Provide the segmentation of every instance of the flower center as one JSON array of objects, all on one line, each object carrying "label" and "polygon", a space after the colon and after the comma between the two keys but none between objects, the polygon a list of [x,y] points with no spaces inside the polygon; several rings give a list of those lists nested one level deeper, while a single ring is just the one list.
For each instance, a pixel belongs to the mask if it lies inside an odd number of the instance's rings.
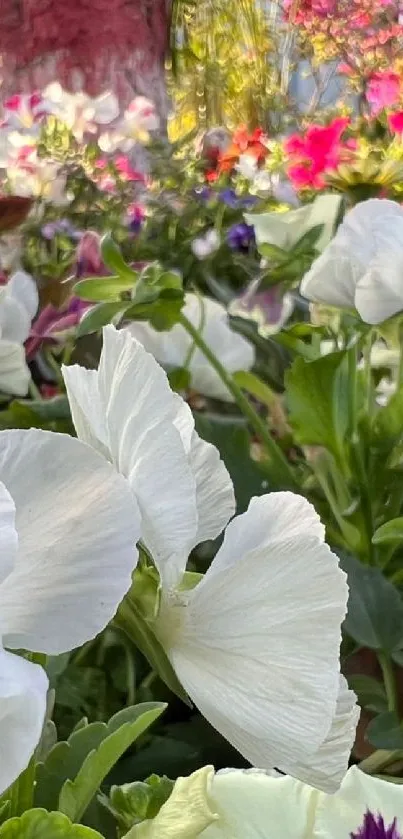
[{"label": "flower center", "polygon": [[358,831],[350,834],[351,839],[403,839],[403,837],[397,825],[397,818],[393,819],[390,825],[386,825],[383,817],[380,813],[375,815],[369,811],[367,811],[364,817],[364,822]]}]

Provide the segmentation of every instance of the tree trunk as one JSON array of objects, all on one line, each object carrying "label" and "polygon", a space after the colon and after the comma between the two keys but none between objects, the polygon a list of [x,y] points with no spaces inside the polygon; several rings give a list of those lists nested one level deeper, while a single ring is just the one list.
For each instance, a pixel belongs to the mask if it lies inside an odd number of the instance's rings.
[{"label": "tree trunk", "polygon": [[1,82],[1,98],[17,92],[31,92],[36,89],[42,89],[50,82],[57,80],[66,88],[74,91],[83,89],[91,95],[96,95],[108,89],[115,91],[123,108],[137,93],[153,100],[162,119],[166,117],[168,106],[165,82],[164,64],[169,44],[171,0],[1,0],[0,30]]}]

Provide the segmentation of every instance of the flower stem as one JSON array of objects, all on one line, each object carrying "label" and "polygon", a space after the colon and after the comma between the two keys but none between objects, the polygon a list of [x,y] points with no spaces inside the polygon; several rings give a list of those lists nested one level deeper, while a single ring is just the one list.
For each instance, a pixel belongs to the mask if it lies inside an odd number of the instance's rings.
[{"label": "flower stem", "polygon": [[380,651],[378,653],[378,659],[382,672],[383,678],[388,704],[388,710],[397,713],[398,711],[398,699],[395,676],[394,673],[393,663],[389,655],[384,652]]},{"label": "flower stem", "polygon": [[198,331],[182,312],[178,320],[192,338],[195,345],[199,348],[216,372],[233,397],[239,408],[249,422],[254,431],[264,446],[280,478],[282,485],[289,488],[298,489],[298,484],[293,471],[283,453],[272,437],[266,424],[255,410],[233,377],[224,367],[206,343]]}]

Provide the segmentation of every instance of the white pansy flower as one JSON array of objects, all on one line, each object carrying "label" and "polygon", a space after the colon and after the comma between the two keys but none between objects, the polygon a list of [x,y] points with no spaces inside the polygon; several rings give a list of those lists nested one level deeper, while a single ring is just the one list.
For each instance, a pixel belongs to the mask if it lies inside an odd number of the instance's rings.
[{"label": "white pansy flower", "polygon": [[364,322],[371,324],[380,323],[403,309],[403,209],[398,203],[385,199],[370,199],[355,206],[345,217],[334,238],[304,277],[301,284],[301,294],[311,300],[342,308],[355,308]]},{"label": "white pansy flower", "polygon": [[189,592],[180,588],[190,548],[219,534],[234,512],[233,487],[216,450],[197,436],[188,406],[171,392],[164,372],[127,331],[106,327],[99,371],[88,371],[74,365],[63,370],[77,436],[103,453],[130,482],[142,515],[142,537],[158,568],[162,585],[160,613],[153,627],[186,691],[213,726],[253,764],[299,772],[300,777],[316,777],[323,788],[336,789],[346,768],[357,717],[354,695],[340,682],[339,665],[340,627],[346,611],[347,585],[336,558],[324,542],[324,529],[315,511],[305,499],[290,493],[276,493],[251,500],[248,512],[229,523],[223,543],[205,577]]},{"label": "white pansy flower", "polygon": [[127,482],[95,451],[70,436],[35,429],[0,432],[0,543],[1,547],[0,592],[0,737],[1,746],[0,792],[4,791],[26,767],[40,738],[46,707],[47,678],[42,668],[6,650],[24,650],[54,655],[69,651],[96,636],[113,617],[131,582],[131,575],[137,561],[136,543],[140,534],[138,509]]},{"label": "white pansy flower", "polygon": [[191,246],[192,251],[199,260],[202,260],[207,258],[217,251],[220,246],[220,239],[219,235],[215,229],[211,229],[202,236],[196,238],[192,241]]},{"label": "white pansy flower", "polygon": [[[158,332],[146,322],[133,322],[127,328],[154,356],[159,363],[167,369],[187,366],[190,376],[190,386],[196,391],[206,396],[228,402],[233,402],[233,397],[200,349],[193,346],[192,338],[181,324],[174,325],[172,329],[166,332]],[[248,370],[253,367],[255,360],[255,350],[247,339],[233,331],[230,326],[227,311],[223,305],[207,297],[201,297],[192,293],[186,293],[183,313],[196,328],[200,329],[204,341],[228,372],[234,373],[240,370]]]},{"label": "white pansy flower", "polygon": [[32,322],[38,307],[38,294],[36,285],[32,277],[20,269],[12,275],[7,285],[0,289],[0,391],[20,396],[26,395],[31,377],[26,361],[23,343],[27,340]]},{"label": "white pansy flower", "polygon": [[103,133],[99,139],[99,145],[102,150],[109,153],[119,149],[125,152],[129,152],[138,141],[148,141],[149,132],[157,132],[160,126],[160,121],[154,103],[142,96],[136,96],[126,109],[122,118],[111,131]]},{"label": "white pansy flower", "polygon": [[315,246],[318,250],[322,250],[329,242],[333,233],[335,223],[340,209],[341,197],[336,195],[326,194],[319,196],[311,203],[294,210],[256,214],[245,213],[246,223],[254,227],[257,245],[272,244],[284,250],[291,250],[302,236],[317,225],[324,225],[324,229]]},{"label": "white pansy flower", "polygon": [[76,431],[79,437],[102,452],[129,481],[137,499],[142,517],[142,538],[160,567],[168,585],[176,567],[181,568],[193,547],[203,540],[217,537],[235,510],[234,492],[228,473],[215,448],[201,439],[195,431],[191,411],[181,398],[172,392],[165,373],[155,360],[127,330],[118,331],[111,326],[103,329],[104,342],[98,371],[87,370],[77,365],[62,368]]},{"label": "white pansy flower", "polygon": [[126,839],[277,839],[281,836],[291,839],[362,839],[400,839],[403,835],[403,790],[401,786],[368,776],[355,767],[350,768],[336,794],[328,795],[289,777],[270,777],[264,773],[250,773],[239,770],[214,773],[213,767],[206,766],[188,777],[177,780],[171,795],[156,817],[132,828]]}]

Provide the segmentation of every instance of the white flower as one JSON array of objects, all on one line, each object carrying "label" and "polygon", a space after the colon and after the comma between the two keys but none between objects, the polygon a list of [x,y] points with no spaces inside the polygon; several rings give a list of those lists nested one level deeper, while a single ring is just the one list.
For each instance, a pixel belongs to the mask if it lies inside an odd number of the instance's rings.
[{"label": "white flower", "polygon": [[137,499],[142,517],[142,538],[159,571],[162,587],[160,613],[153,627],[187,693],[214,727],[254,764],[294,771],[301,777],[316,781],[324,788],[335,789],[345,771],[356,724],[355,696],[340,682],[339,665],[340,626],[346,611],[347,586],[337,560],[324,543],[324,530],[315,511],[305,499],[288,492],[252,499],[248,512],[229,523],[223,543],[205,577],[190,592],[179,589],[190,551],[195,545],[220,534],[235,510],[232,484],[216,450],[197,436],[188,406],[171,392],[164,372],[127,331],[106,327],[99,371],[88,371],[76,366],[62,369],[78,437],[103,453],[128,480]]},{"label": "white flower", "polygon": [[126,330],[117,331],[111,326],[103,329],[104,343],[98,371],[86,370],[76,365],[62,368],[75,427],[79,437],[102,452],[129,481],[137,499],[142,517],[142,538],[161,568],[161,573],[168,585],[176,567],[182,568],[192,548],[201,541],[217,537],[235,510],[234,492],[229,476],[215,448],[202,440],[195,431],[191,411],[181,398],[171,391],[166,375],[153,358]]},{"label": "white flower", "polygon": [[[158,332],[145,322],[133,322],[127,328],[165,368],[186,367],[190,374],[190,384],[193,389],[206,396],[228,402],[233,402],[233,397],[202,352],[193,346],[192,340],[182,325],[176,324],[169,332]],[[192,293],[186,293],[183,313],[195,327],[200,328],[203,339],[230,374],[242,370],[248,370],[253,366],[255,359],[254,347],[242,336],[234,332],[229,324],[227,311],[224,306],[208,297],[200,297]]]},{"label": "white flower", "polygon": [[325,194],[317,197],[313,202],[297,209],[283,212],[275,212],[256,214],[245,214],[246,223],[254,227],[257,245],[271,244],[286,250],[292,249],[300,238],[315,226],[324,225],[324,229],[315,246],[318,250],[322,250],[328,243],[332,235],[338,212],[340,208],[341,199],[338,195]]},{"label": "white flower", "polygon": [[21,270],[12,275],[7,285],[0,289],[0,391],[17,395],[22,397],[27,393],[31,376],[26,362],[23,344],[28,337],[32,320],[37,310],[38,304],[38,294],[36,285],[31,276]]},{"label": "white flower", "polygon": [[170,797],[155,818],[135,826],[128,835],[128,839],[248,839],[337,839],[381,837],[387,836],[391,839],[400,839],[403,833],[403,790],[401,786],[368,776],[354,766],[349,770],[338,792],[331,797],[289,777],[274,778],[262,773],[252,773],[236,770],[214,773],[213,767],[206,766],[188,777],[178,779]]},{"label": "white flower", "polygon": [[101,456],[79,441],[66,435],[33,429],[0,432],[0,535],[1,557],[0,582],[0,727],[1,756],[0,769],[0,792],[4,791],[25,768],[40,738],[46,707],[47,678],[42,668],[4,649],[32,651],[55,655],[68,651],[96,636],[111,619],[131,582],[131,575],[137,560],[136,542],[140,533],[138,508],[126,482]]},{"label": "white flower", "polygon": [[403,309],[403,209],[398,203],[384,199],[372,199],[356,205],[346,216],[333,239],[302,280],[300,293],[311,300],[342,308],[356,308],[363,321],[372,324],[380,323]]},{"label": "white flower", "polygon": [[81,142],[86,132],[95,133],[100,125],[108,125],[119,117],[119,104],[115,95],[108,90],[94,99],[83,92],[78,92],[74,94],[66,92],[58,82],[53,82],[44,89],[44,96],[54,114],[69,127],[76,139]]},{"label": "white flower", "polygon": [[255,156],[245,153],[240,155],[238,163],[236,164],[235,168],[242,176],[248,180],[253,181],[258,171],[258,164]]},{"label": "white flower", "polygon": [[191,244],[192,253],[200,260],[206,259],[215,252],[217,251],[220,246],[220,239],[219,235],[215,229],[212,229],[202,236],[195,238]]},{"label": "white flower", "polygon": [[149,136],[149,132],[159,131],[160,121],[154,105],[151,101],[141,95],[133,99],[124,113],[123,117],[111,131],[103,133],[99,139],[99,145],[102,150],[109,153],[119,149],[126,152],[130,151],[137,142],[147,141]]}]

